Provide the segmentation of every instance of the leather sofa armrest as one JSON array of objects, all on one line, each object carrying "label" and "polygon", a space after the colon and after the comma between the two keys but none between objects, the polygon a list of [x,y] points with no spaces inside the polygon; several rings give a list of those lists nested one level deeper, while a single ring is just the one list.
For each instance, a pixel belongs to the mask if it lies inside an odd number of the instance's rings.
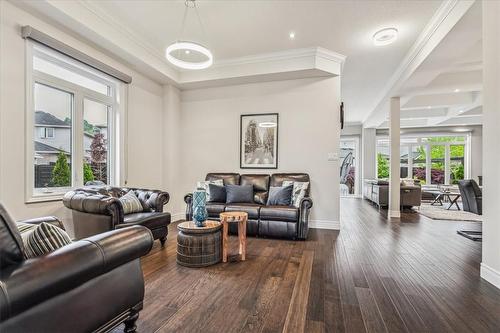
[{"label": "leather sofa armrest", "polygon": [[133,190],[140,200],[144,202],[150,209],[156,212],[163,212],[163,206],[169,202],[170,196],[168,192],[163,191],[159,190],[137,189],[133,189]]},{"label": "leather sofa armrest", "polygon": [[309,197],[305,197],[301,200],[300,204],[299,213],[299,219],[297,229],[297,238],[303,240],[307,239],[308,231],[308,223],[310,211],[313,205],[313,200]]},{"label": "leather sofa armrest", "polygon": [[184,196],[184,200],[186,204],[186,210],[185,217],[187,221],[193,220],[192,219],[192,193],[189,193]]},{"label": "leather sofa armrest", "polygon": [[104,233],[72,243],[44,256],[27,260],[16,266],[2,272],[2,283],[0,291],[0,317],[5,320],[49,299],[56,297],[73,289],[96,277],[103,275],[117,267],[135,260],[146,254],[151,250],[153,242],[153,236],[147,228],[140,226],[134,226]]},{"label": "leather sofa armrest", "polygon": [[57,217],[53,216],[44,216],[46,217],[41,217],[23,220],[18,221],[18,223],[35,224],[40,224],[44,222],[47,223],[54,225],[64,230],[64,227],[62,223]]},{"label": "leather sofa armrest", "polygon": [[63,198],[63,204],[70,209],[86,213],[104,215],[113,216],[112,220],[114,225],[122,222],[124,214],[122,205],[118,199],[113,197],[107,196],[89,191],[78,190],[72,191],[66,193]]}]

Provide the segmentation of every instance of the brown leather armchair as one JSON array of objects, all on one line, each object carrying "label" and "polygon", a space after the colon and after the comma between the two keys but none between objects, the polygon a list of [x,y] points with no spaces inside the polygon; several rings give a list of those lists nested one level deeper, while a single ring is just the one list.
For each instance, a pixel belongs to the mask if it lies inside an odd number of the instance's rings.
[{"label": "brown leather armchair", "polygon": [[[22,240],[16,226],[1,204],[0,206],[0,332],[106,332],[125,322],[125,332],[134,332],[136,328],[135,323],[143,306],[144,290],[144,280],[139,258],[151,250],[153,239],[150,231],[146,228],[138,226],[108,232],[72,243],[44,256],[25,260]],[[37,223],[46,222],[62,226],[54,216],[21,222],[28,223]]]},{"label": "brown leather armchair", "polygon": [[[163,191],[132,188],[127,188],[104,186],[86,186],[66,193],[63,199],[63,204],[68,208],[72,210],[72,229],[75,239],[79,239],[111,230],[124,228],[136,225],[144,226],[151,230],[154,239],[159,239],[162,245],[165,243],[168,232],[168,226],[171,221],[171,215],[167,212],[163,212],[163,207],[169,200],[169,194]],[[141,201],[144,207],[142,212],[128,214],[124,214],[123,208],[118,198],[129,192],[131,189]]]},{"label": "brown leather armchair", "polygon": [[[209,219],[218,219],[221,212],[239,211],[248,212],[247,230],[247,234],[253,236],[275,237],[295,239],[307,239],[308,231],[308,225],[310,210],[313,204],[308,191],[300,203],[300,207],[288,206],[266,206],[267,202],[269,187],[281,186],[284,181],[310,182],[309,174],[302,173],[256,174],[220,173],[207,173],[205,180],[213,180],[222,179],[224,184],[241,185],[253,185],[254,195],[254,203],[248,203],[207,202],[207,208]],[[192,220],[192,194],[187,194],[184,198],[186,205],[186,220]],[[229,224],[229,231],[233,234],[237,233],[237,224]]]}]

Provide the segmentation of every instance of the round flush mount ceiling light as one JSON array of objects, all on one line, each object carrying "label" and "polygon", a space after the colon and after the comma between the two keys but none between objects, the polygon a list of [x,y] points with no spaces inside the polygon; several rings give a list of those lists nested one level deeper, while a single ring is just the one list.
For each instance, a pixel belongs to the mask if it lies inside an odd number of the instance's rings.
[{"label": "round flush mount ceiling light", "polygon": [[[167,47],[166,52],[166,57],[169,62],[178,67],[185,69],[204,69],[210,67],[213,63],[213,56],[210,50],[200,44],[194,42],[184,41],[180,41],[174,43]],[[191,61],[183,60],[175,56],[175,51],[181,51],[183,50],[185,54],[190,54],[193,52],[198,53],[206,57],[206,60],[202,61],[197,61],[195,62]]]},{"label": "round flush mount ceiling light", "polygon": [[398,30],[395,28],[385,28],[376,32],[373,36],[373,41],[375,46],[381,46],[388,45],[392,43],[397,40],[398,34]]},{"label": "round flush mount ceiling light", "polygon": [[278,125],[274,122],[261,122],[260,124],[259,122],[259,127],[264,128],[272,128],[277,126]]},{"label": "round flush mount ceiling light", "polygon": [[167,60],[173,65],[183,69],[198,70],[210,67],[213,63],[213,56],[211,51],[206,47],[199,43],[188,41],[182,38],[184,32],[189,9],[193,9],[196,15],[197,20],[203,36],[206,36],[205,31],[197,9],[197,6],[195,0],[185,0],[185,8],[179,38],[177,41],[169,45],[166,49],[165,55]]}]

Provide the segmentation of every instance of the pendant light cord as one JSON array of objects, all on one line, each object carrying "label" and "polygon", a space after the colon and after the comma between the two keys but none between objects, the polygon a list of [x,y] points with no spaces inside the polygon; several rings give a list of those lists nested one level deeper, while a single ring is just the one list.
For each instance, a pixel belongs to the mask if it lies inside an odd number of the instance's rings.
[{"label": "pendant light cord", "polygon": [[[183,41],[183,37],[185,29],[186,22],[189,8],[194,8],[199,25],[202,33],[202,37],[206,44],[208,45],[208,40],[206,31],[198,11],[197,5],[195,1],[196,0],[186,0],[185,3],[185,8],[181,25],[181,27],[178,40],[176,41]],[[191,3],[192,5],[189,4]]]}]

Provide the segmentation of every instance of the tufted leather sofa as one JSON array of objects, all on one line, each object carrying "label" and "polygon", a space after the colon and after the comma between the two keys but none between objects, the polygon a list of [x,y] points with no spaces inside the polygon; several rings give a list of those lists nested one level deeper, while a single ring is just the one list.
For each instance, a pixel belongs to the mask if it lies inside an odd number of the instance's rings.
[{"label": "tufted leather sofa", "polygon": [[[0,206],[0,332],[102,332],[109,331],[124,322],[126,332],[134,332],[138,315],[143,306],[144,290],[144,280],[139,258],[151,250],[153,242],[151,232],[146,228],[137,226],[108,232],[72,243],[46,255],[26,260],[24,256],[24,246],[16,226],[1,204]],[[54,217],[47,217],[20,222],[27,223],[36,223],[47,222],[61,227],[61,223]]]},{"label": "tufted leather sofa", "polygon": [[[285,238],[296,239],[306,239],[308,234],[308,222],[310,210],[313,204],[308,191],[305,198],[301,201],[299,209],[293,206],[266,206],[270,186],[282,186],[283,181],[289,180],[303,182],[310,182],[309,174],[302,173],[256,174],[220,173],[210,173],[206,175],[205,180],[213,180],[222,179],[225,185],[231,184],[236,185],[253,185],[254,193],[254,203],[234,203],[228,204],[221,202],[207,202],[207,208],[209,219],[219,219],[220,212],[241,211],[248,213],[247,231],[247,235]],[[183,198],[187,205],[186,212],[186,220],[192,220],[192,194],[188,194]],[[231,234],[237,233],[237,225],[229,224]]]},{"label": "tufted leather sofa", "polygon": [[[119,229],[136,225],[144,226],[151,230],[154,239],[159,239],[162,245],[165,243],[168,232],[168,226],[171,221],[171,214],[163,211],[163,207],[169,200],[169,194],[163,191],[132,188],[128,188],[105,186],[86,186],[66,193],[63,199],[63,204],[68,208],[72,210],[72,231],[76,239],[78,239],[115,229]],[[144,211],[136,213],[124,214],[123,207],[118,199],[131,190],[134,192],[141,201],[144,207]]]}]

